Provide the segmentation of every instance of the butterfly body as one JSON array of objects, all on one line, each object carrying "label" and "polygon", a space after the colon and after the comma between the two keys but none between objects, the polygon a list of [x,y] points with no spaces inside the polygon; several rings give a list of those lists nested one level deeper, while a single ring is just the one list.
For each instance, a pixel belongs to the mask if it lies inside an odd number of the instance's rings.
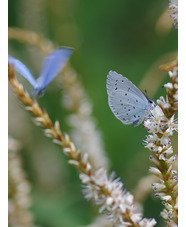
[{"label": "butterfly body", "polygon": [[145,94],[139,89],[130,81],[125,77],[113,71],[110,71],[107,76],[107,85],[108,101],[110,108],[116,117],[117,118],[124,124],[128,125],[129,124],[133,124],[133,126],[138,126],[150,112],[151,109],[153,105],[153,101],[147,98]]},{"label": "butterfly body", "polygon": [[14,66],[14,69],[26,79],[28,80],[32,87],[33,88],[32,93],[35,96],[41,96],[43,95],[46,88],[57,75],[63,68],[69,59],[72,53],[72,48],[64,47],[57,49],[48,54],[44,59],[41,72],[39,78],[35,79],[27,67],[20,61],[11,56],[9,56],[8,60],[10,64]]}]

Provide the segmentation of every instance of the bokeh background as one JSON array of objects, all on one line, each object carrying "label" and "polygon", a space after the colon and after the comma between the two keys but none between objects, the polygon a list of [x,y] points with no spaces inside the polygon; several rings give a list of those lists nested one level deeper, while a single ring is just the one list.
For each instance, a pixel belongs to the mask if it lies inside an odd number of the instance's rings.
[{"label": "bokeh background", "polygon": [[[109,70],[114,70],[124,75],[143,90],[147,90],[147,95],[155,100],[161,95],[165,96],[165,90],[160,87],[168,80],[167,74],[158,70],[159,65],[175,59],[177,52],[177,30],[172,27],[172,21],[168,14],[167,1],[158,0],[154,1],[124,0],[96,0],[92,1],[86,0],[9,0],[9,27],[16,27],[36,32],[53,42],[55,46],[70,46],[76,49],[70,60],[71,65],[78,75],[78,79],[84,88],[92,106],[92,113],[96,127],[101,131],[105,155],[109,161],[109,171],[115,171],[129,191],[133,192],[137,186],[140,179],[148,175],[148,169],[151,164],[148,159],[149,151],[142,146],[142,141],[145,137],[146,132],[142,125],[135,128],[123,125],[112,113],[108,105],[106,89],[106,77]],[[22,146],[20,153],[23,163],[23,167],[32,186],[31,195],[33,202],[31,209],[35,218],[35,225],[47,227],[56,227],[63,226],[67,227],[82,226],[90,224],[98,214],[98,210],[89,202],[85,201],[81,192],[82,188],[76,170],[67,164],[67,159],[61,151],[60,148],[43,135],[43,131],[34,125],[30,114],[25,112],[10,90],[9,97],[9,134],[21,142]],[[55,79],[47,90],[44,97],[38,100],[42,107],[47,110],[53,121],[59,119],[63,131],[70,133],[70,128],[65,119],[69,113],[63,107],[61,103],[64,91]],[[9,40],[9,53],[26,64],[34,75],[39,75],[43,55],[37,49],[14,40]],[[160,217],[160,212],[162,208],[161,202],[153,197],[152,191],[146,197],[143,202],[144,208],[144,216],[149,217],[154,217],[158,222],[157,226],[165,226]],[[19,77],[20,81],[29,89],[29,85],[24,79]],[[177,137],[175,135],[173,145],[177,152]]]}]

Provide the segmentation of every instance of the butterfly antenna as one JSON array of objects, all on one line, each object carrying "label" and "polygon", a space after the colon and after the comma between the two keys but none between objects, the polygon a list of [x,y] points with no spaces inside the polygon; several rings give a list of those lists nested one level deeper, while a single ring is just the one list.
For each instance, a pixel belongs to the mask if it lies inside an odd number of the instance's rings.
[{"label": "butterfly antenna", "polygon": [[152,97],[151,99],[153,99],[162,88],[164,88],[164,85],[160,87],[155,93]]}]

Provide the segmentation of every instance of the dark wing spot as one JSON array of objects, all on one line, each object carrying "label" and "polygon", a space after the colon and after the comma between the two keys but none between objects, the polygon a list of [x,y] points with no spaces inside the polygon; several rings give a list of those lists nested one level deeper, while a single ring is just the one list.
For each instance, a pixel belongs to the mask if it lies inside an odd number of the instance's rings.
[{"label": "dark wing spot", "polygon": [[127,114],[128,116],[128,113]]},{"label": "dark wing spot", "polygon": [[124,82],[124,80],[121,81]]},{"label": "dark wing spot", "polygon": [[123,106],[123,103],[121,103],[121,106]]},{"label": "dark wing spot", "polygon": [[131,109],[128,109],[129,112]]},{"label": "dark wing spot", "polygon": [[117,86],[117,82],[115,85]]},{"label": "dark wing spot", "polygon": [[125,96],[127,96],[127,93],[125,93]]},{"label": "dark wing spot", "polygon": [[119,101],[122,102],[122,100]]},{"label": "dark wing spot", "polygon": [[115,90],[119,89],[117,88],[116,86]]},{"label": "dark wing spot", "polygon": [[118,115],[118,113],[115,114]]},{"label": "dark wing spot", "polygon": [[118,82],[118,80],[115,81]]},{"label": "dark wing spot", "polygon": [[133,108],[134,109],[135,109],[134,105]]},{"label": "dark wing spot", "polygon": [[126,109],[126,107],[123,108]]},{"label": "dark wing spot", "polygon": [[140,118],[140,115],[137,116]]},{"label": "dark wing spot", "polygon": [[124,121],[127,119],[123,118],[123,122]]},{"label": "dark wing spot", "polygon": [[134,118],[136,118],[136,115],[134,115]]},{"label": "dark wing spot", "polygon": [[130,88],[128,88],[128,91],[130,91]]},{"label": "dark wing spot", "polygon": [[138,100],[135,101],[138,102]]}]

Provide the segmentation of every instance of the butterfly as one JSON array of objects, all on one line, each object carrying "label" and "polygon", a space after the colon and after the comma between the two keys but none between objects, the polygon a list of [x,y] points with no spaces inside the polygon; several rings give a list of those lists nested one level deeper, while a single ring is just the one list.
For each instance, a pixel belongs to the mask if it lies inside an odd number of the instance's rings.
[{"label": "butterfly", "polygon": [[57,75],[63,68],[69,59],[72,54],[73,50],[72,48],[66,47],[61,47],[49,53],[44,59],[41,72],[39,78],[35,79],[29,70],[22,62],[15,58],[9,55],[8,58],[9,63],[13,66],[15,70],[25,78],[26,78],[31,85],[33,89],[32,93],[34,96],[38,96],[41,97],[44,93],[45,89],[49,84]]},{"label": "butterfly", "polygon": [[135,127],[142,123],[146,116],[148,116],[150,113],[151,108],[153,108],[154,104],[153,100],[147,98],[145,94],[130,81],[125,77],[120,74],[119,74],[114,71],[109,71],[108,75],[107,76],[107,90],[109,107],[114,114],[122,123],[126,125],[131,124]]}]

